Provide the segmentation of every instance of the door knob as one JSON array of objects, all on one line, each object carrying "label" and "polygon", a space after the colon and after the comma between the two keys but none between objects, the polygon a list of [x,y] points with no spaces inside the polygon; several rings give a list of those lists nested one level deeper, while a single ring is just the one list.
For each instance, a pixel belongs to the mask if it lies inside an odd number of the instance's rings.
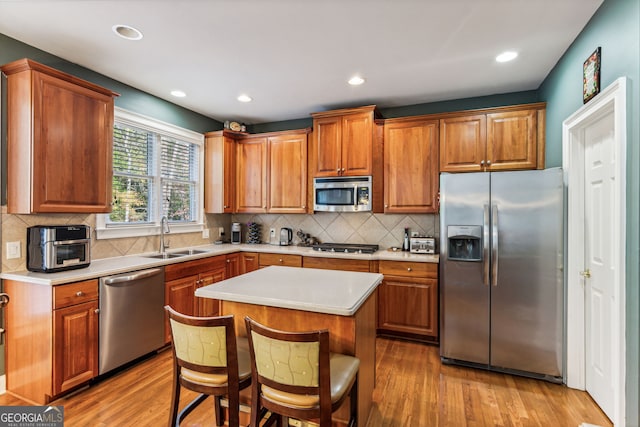
[{"label": "door knob", "polygon": [[587,269],[585,270],[580,272],[580,275],[586,278],[590,278],[591,277],[591,273],[589,269]]}]

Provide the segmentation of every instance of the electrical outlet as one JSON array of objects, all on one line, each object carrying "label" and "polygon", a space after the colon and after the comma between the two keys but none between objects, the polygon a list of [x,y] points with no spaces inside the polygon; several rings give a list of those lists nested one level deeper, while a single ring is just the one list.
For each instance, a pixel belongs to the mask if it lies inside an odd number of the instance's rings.
[{"label": "electrical outlet", "polygon": [[20,258],[21,250],[21,248],[20,241],[16,241],[12,242],[7,242],[6,245],[6,249],[7,253],[6,258],[9,259],[13,259]]},{"label": "electrical outlet", "polygon": [[203,229],[202,232],[202,238],[206,239],[209,238],[209,229]]},{"label": "electrical outlet", "polygon": [[220,238],[225,234],[224,227],[218,227],[218,237]]},{"label": "electrical outlet", "polygon": [[411,233],[411,237],[417,237],[419,236],[419,232],[415,231],[412,231]]}]

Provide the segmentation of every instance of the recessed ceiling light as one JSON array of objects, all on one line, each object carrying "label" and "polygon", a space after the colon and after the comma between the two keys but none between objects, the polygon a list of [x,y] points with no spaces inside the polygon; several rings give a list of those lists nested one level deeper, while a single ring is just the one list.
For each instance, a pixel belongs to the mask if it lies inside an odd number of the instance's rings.
[{"label": "recessed ceiling light", "polygon": [[171,95],[175,96],[176,97],[185,97],[186,95],[187,94],[183,91],[179,90],[173,90],[172,92],[171,90]]},{"label": "recessed ceiling light", "polygon": [[506,62],[510,61],[514,59],[518,56],[518,53],[514,51],[506,51],[495,57],[497,58],[495,58],[497,62]]},{"label": "recessed ceiling light", "polygon": [[253,99],[249,96],[245,94],[244,94],[237,96],[237,100],[244,103],[251,102],[252,100]]},{"label": "recessed ceiling light", "polygon": [[359,76],[353,76],[352,78],[348,80],[348,83],[355,86],[363,84],[365,81],[365,79]]},{"label": "recessed ceiling light", "polygon": [[128,40],[139,40],[143,38],[142,33],[137,29],[133,27],[127,25],[117,24],[112,27],[112,29],[116,35],[117,35]]}]

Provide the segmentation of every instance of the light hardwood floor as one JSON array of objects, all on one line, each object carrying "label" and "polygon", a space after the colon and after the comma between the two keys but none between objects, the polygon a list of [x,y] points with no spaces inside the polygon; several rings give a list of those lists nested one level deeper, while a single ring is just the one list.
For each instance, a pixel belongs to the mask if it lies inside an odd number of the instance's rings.
[{"label": "light hardwood floor", "polygon": [[[542,381],[466,368],[441,365],[437,347],[423,344],[378,337],[376,349],[377,370],[374,406],[368,427],[401,427],[440,426],[445,427],[518,426],[577,427],[584,422],[606,427],[613,426],[586,393]],[[171,389],[171,351],[165,351],[109,378],[105,379],[70,397],[57,400],[51,404],[64,405],[65,427],[121,426],[158,426],[167,424]],[[186,418],[182,426],[215,426],[211,401],[206,401]],[[0,396],[0,405],[23,405],[20,400],[7,394]],[[195,393],[184,391],[183,403],[194,397]]]}]

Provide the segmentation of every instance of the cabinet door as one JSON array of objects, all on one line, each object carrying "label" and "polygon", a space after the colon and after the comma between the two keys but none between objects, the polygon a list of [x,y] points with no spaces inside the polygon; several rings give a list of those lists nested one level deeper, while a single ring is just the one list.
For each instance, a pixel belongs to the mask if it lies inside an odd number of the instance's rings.
[{"label": "cabinet door", "polygon": [[88,212],[99,213],[111,212],[112,179],[113,98],[39,72],[34,72],[33,80],[34,94],[33,161],[32,212]]},{"label": "cabinet door", "polygon": [[[195,315],[194,295],[196,283],[198,276],[190,276],[165,282],[165,304],[170,306],[175,310],[186,315]],[[168,318],[166,316],[165,321],[166,342],[170,342],[171,338],[171,333]]]},{"label": "cabinet door", "polygon": [[235,160],[236,152],[235,140],[220,132],[212,132],[205,135],[205,154],[204,177],[204,204],[206,213],[233,213],[235,198]]},{"label": "cabinet door", "polygon": [[[218,316],[220,313],[220,301],[216,299],[199,297],[195,297],[196,316]],[[225,279],[226,273],[226,266],[222,265],[220,268],[204,273],[200,274],[196,284],[196,288],[207,286]]]},{"label": "cabinet door", "polygon": [[523,110],[514,112],[494,113],[487,115],[487,159],[490,170],[536,169],[537,164],[537,110]]},{"label": "cabinet door", "polygon": [[438,304],[437,279],[421,279],[406,277],[386,276],[379,288],[379,305],[378,328],[384,331],[396,332],[414,338],[424,338],[437,341],[438,333]]},{"label": "cabinet door", "polygon": [[259,269],[259,253],[254,253],[244,252],[240,254],[240,274],[244,274],[248,272],[254,271]]},{"label": "cabinet door", "polygon": [[241,253],[234,253],[226,255],[226,267],[225,278],[229,278],[237,276],[241,274],[240,271],[241,266],[240,263],[241,257]]},{"label": "cabinet door", "polygon": [[315,162],[313,175],[317,177],[326,176],[336,176],[340,175],[341,163],[341,144],[342,122],[341,117],[331,117],[314,119],[313,125],[314,129],[313,158]]},{"label": "cabinet door", "polygon": [[269,159],[269,195],[268,212],[273,213],[306,213],[307,187],[307,133],[302,134],[292,134],[270,137],[268,141]]},{"label": "cabinet door", "polygon": [[268,189],[267,172],[267,138],[252,138],[237,142],[236,185],[236,210],[240,213],[267,213],[267,193]]},{"label": "cabinet door", "polygon": [[486,117],[483,113],[482,115],[476,115],[448,118],[440,120],[439,136],[440,136],[440,172],[448,172],[483,171],[486,161]]},{"label": "cabinet door", "polygon": [[373,121],[373,112],[367,112],[365,113],[360,113],[345,115],[342,120],[341,155],[341,175],[346,176],[352,176],[371,175],[372,171],[373,138],[374,134]]},{"label": "cabinet door", "polygon": [[384,213],[438,213],[437,197],[439,185],[438,154],[438,121],[434,120],[428,121],[420,121],[385,122],[384,153]]},{"label": "cabinet door", "polygon": [[98,300],[54,310],[54,328],[53,343],[54,347],[53,362],[53,396],[88,381],[98,375],[98,335],[99,331],[98,312]]}]

